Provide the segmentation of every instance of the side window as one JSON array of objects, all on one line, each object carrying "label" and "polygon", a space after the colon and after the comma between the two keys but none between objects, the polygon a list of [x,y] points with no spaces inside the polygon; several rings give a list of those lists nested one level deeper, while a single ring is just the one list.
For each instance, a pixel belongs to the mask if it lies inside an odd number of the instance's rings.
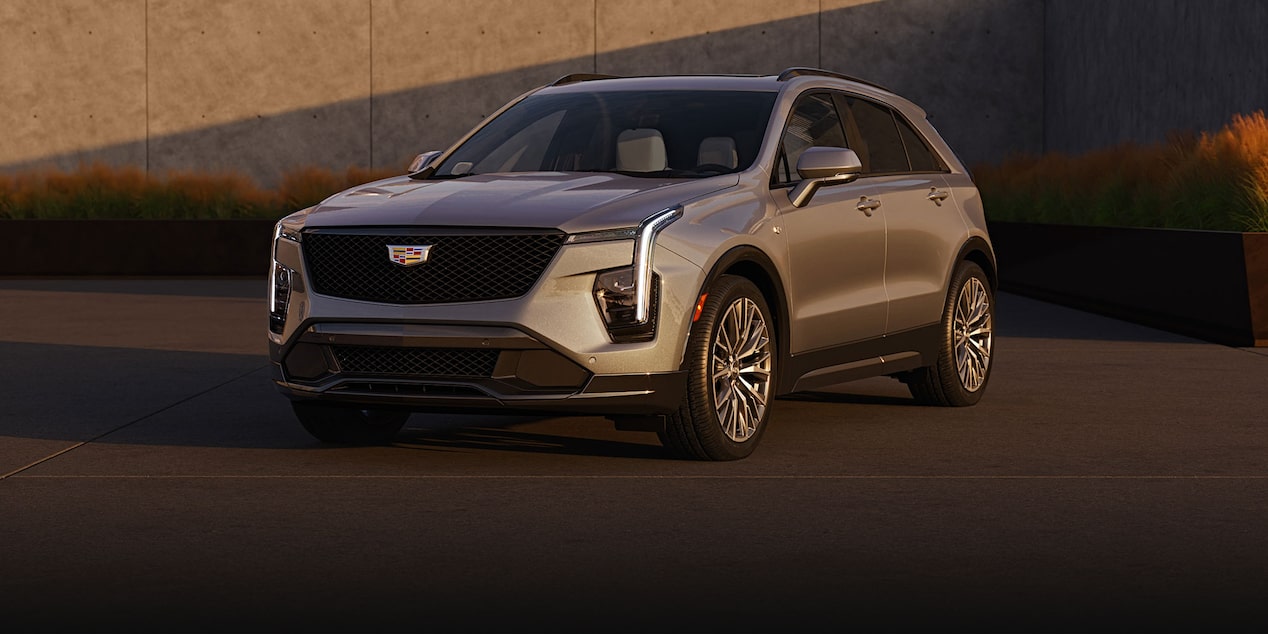
[{"label": "side window", "polygon": [[897,122],[901,138],[907,152],[911,171],[916,172],[937,172],[944,171],[944,166],[922,138],[901,115],[895,117]]},{"label": "side window", "polygon": [[859,148],[854,148],[861,158],[864,174],[906,172],[910,169],[906,152],[893,114],[888,108],[863,99],[847,97],[844,100],[847,105],[853,124],[857,126],[861,140]]},{"label": "side window", "polygon": [[827,93],[816,93],[800,97],[793,109],[781,141],[781,150],[773,177],[774,184],[781,184],[801,181],[796,171],[797,161],[805,150],[811,147],[847,147],[841,121],[831,95]]}]

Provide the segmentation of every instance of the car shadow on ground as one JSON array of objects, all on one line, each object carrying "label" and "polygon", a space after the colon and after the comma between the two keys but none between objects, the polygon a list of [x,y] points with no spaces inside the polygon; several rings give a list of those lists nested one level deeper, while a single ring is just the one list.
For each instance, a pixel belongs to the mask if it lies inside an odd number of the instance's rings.
[{"label": "car shadow on ground", "polygon": [[799,392],[779,397],[777,400],[821,403],[879,405],[904,406],[919,406],[912,397],[903,397],[867,394],[815,391],[817,392]]},{"label": "car shadow on ground", "polygon": [[660,445],[539,432],[530,430],[489,427],[462,427],[442,430],[404,429],[395,440],[392,446],[409,449],[439,451],[465,450],[525,452],[529,453],[646,459],[666,459],[671,458]]},{"label": "car shadow on ground", "polygon": [[[109,347],[0,342],[0,355],[11,363],[0,375],[6,387],[5,409],[0,414],[0,455],[13,454],[15,463],[48,454],[28,441],[90,442],[103,444],[202,447],[211,448],[328,450],[337,446],[320,444],[305,432],[274,387],[265,360],[257,356]],[[397,447],[443,451],[476,451],[487,450],[652,459],[669,458],[650,432],[616,432],[610,422],[598,417],[567,417],[437,413],[414,415],[396,439]],[[912,400],[885,393],[898,385],[886,385],[868,390],[862,383],[842,392],[809,392],[780,397],[782,401],[911,406]]]}]

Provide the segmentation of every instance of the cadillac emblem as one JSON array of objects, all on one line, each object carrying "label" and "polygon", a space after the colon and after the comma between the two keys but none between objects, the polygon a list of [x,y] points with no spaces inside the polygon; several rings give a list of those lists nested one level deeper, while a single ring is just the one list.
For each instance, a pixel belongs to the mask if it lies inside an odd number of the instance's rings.
[{"label": "cadillac emblem", "polygon": [[418,265],[427,262],[430,250],[433,245],[387,245],[390,261],[397,265],[409,267]]}]

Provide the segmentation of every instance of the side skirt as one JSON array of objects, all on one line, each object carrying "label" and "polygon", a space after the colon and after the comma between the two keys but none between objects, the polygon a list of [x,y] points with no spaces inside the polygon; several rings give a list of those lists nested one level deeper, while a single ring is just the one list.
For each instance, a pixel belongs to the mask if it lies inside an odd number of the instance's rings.
[{"label": "side skirt", "polygon": [[906,371],[935,364],[941,342],[941,323],[927,326],[843,345],[792,355],[785,358],[778,386],[778,394],[815,389],[844,382]]}]

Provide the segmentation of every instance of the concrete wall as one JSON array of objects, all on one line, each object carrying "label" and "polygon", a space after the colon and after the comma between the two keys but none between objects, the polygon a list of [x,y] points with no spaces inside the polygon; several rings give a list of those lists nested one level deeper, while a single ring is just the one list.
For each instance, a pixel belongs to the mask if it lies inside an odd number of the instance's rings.
[{"label": "concrete wall", "polygon": [[373,130],[367,131],[374,144],[373,164],[377,167],[405,165],[419,151],[445,148],[490,113],[526,90],[572,72],[593,72],[594,62],[594,3],[571,0],[481,0],[477,2],[453,2],[442,0],[377,0],[372,3],[374,43]]},{"label": "concrete wall", "polygon": [[305,165],[382,167],[402,165],[418,151],[445,147],[480,119],[517,94],[569,72],[632,74],[701,73],[770,73],[792,65],[821,66],[853,73],[889,86],[922,104],[961,156],[971,163],[1042,148],[1044,0],[490,0],[457,3],[446,0],[5,0],[0,3],[0,71],[8,84],[0,97],[0,124],[8,133],[0,148],[0,170],[15,171],[45,165],[71,169],[84,160],[143,166],[151,171],[237,169],[271,184],[285,171]]},{"label": "concrete wall", "polygon": [[855,0],[825,0],[822,21],[822,66],[874,80],[919,104],[929,113],[929,119],[963,160],[972,163],[998,160],[1014,153],[1041,153],[1044,103],[1042,43],[1044,0],[888,0],[880,3]]},{"label": "concrete wall", "polygon": [[87,0],[52,2],[45,0],[10,0],[0,3],[0,119],[3,140],[0,144],[0,165],[20,166],[51,159],[64,166],[73,166],[79,159],[100,160],[110,164],[145,164],[145,147],[134,142],[147,136],[146,97],[147,84],[145,3],[141,0]]},{"label": "concrete wall", "polygon": [[370,95],[370,15],[365,0],[151,0],[148,4],[148,167],[157,171],[188,169],[239,169],[249,174],[269,175],[285,164],[314,164],[335,167],[366,163],[369,157]]},{"label": "concrete wall", "polygon": [[1052,0],[1046,3],[1044,40],[1047,92],[1044,134],[1048,150],[1078,152],[1123,141],[1150,142],[1163,139],[1170,131],[1218,129],[1235,113],[1247,113],[1268,108],[1268,2],[1241,0]]}]

